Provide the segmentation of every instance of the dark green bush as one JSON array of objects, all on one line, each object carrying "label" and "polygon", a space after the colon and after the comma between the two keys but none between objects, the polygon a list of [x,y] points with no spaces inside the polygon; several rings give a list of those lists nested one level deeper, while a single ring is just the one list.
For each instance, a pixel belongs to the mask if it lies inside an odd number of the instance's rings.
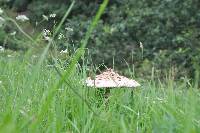
[{"label": "dark green bush", "polygon": [[[28,42],[27,39],[26,39],[20,36],[23,36],[19,33],[16,34],[19,34],[15,36],[11,35],[11,32],[6,32],[6,30],[5,29],[1,29],[0,27],[0,46],[2,46],[6,48],[7,50],[7,48],[15,51],[22,50],[23,50],[23,51],[28,49],[30,46],[26,43]],[[14,32],[16,31],[11,31]]]},{"label": "dark green bush", "polygon": [[[114,57],[116,67],[123,68],[127,68],[126,61],[131,67],[133,62],[140,72],[148,72],[151,67],[166,69],[173,67],[177,67],[179,71],[179,75],[184,75],[189,74],[193,77],[196,66],[194,69],[194,64],[198,64],[198,60],[200,56],[200,14],[199,10],[200,4],[198,0],[189,0],[185,1],[179,0],[130,0],[114,0],[110,1],[109,5],[101,20],[91,38],[88,45],[90,53],[94,63],[98,64],[104,62],[107,66],[112,66]],[[84,35],[92,18],[96,12],[100,2],[96,1],[83,0],[81,1],[77,1],[73,10],[68,19],[63,27],[62,33],[67,34],[68,42],[62,42],[57,45],[65,45],[65,43],[72,48],[79,46],[80,42]],[[31,13],[33,23],[40,20],[43,14],[47,15],[51,13],[57,13],[57,22],[61,18],[69,5],[70,1],[65,2],[64,0],[56,1],[45,1],[35,0],[28,5],[28,9]],[[69,27],[73,29],[73,33],[68,33],[72,31],[63,30],[65,27]],[[143,47],[139,46],[142,41]],[[52,26],[52,22],[48,24]]]}]

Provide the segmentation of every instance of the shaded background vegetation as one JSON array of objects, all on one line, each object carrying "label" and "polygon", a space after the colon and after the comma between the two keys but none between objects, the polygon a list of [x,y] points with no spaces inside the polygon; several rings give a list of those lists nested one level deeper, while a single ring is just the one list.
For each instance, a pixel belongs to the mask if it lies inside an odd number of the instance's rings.
[{"label": "shaded background vegetation", "polygon": [[[195,71],[199,69],[200,51],[200,2],[197,0],[188,0],[186,1],[178,0],[111,0],[101,20],[91,38],[88,45],[89,50],[89,54],[95,64],[99,64],[103,63],[111,68],[113,64],[114,59],[116,68],[125,70],[128,64],[132,67],[133,63],[138,74],[142,75],[150,75],[153,67],[159,74],[163,71],[173,68],[178,77],[182,76],[186,76],[194,77]],[[66,47],[70,49],[77,48],[89,25],[101,2],[98,0],[90,1],[92,0],[83,0],[79,1],[77,0],[72,12],[63,26],[61,33],[62,33],[67,37],[64,41],[58,39],[58,45],[61,49]],[[40,21],[43,15],[48,15],[52,13],[56,13],[56,22],[61,19],[70,3],[70,1],[62,0],[11,0],[8,2],[4,1],[0,2],[0,5],[5,8],[18,12],[25,12],[31,20],[31,25],[36,27],[35,23]],[[51,28],[55,25],[54,21],[49,21],[42,24],[38,29]],[[7,46],[19,49],[21,48],[26,49],[24,45],[21,46],[14,41],[8,41]],[[0,42],[5,44],[6,29],[0,31]],[[66,27],[74,30],[66,30]]]}]

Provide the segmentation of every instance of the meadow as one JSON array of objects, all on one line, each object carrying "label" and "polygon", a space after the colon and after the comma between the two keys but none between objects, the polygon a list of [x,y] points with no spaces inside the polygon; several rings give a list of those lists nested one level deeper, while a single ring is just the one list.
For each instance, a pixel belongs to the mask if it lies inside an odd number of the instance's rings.
[{"label": "meadow", "polygon": [[84,68],[77,69],[73,76],[57,88],[56,87],[60,82],[61,78],[55,69],[47,62],[40,66],[39,71],[37,65],[34,64],[37,58],[29,55],[23,56],[20,55],[10,56],[5,55],[0,57],[0,77],[1,81],[0,86],[0,108],[0,131],[3,132],[84,132],[158,132],[182,132],[180,133],[197,132],[200,130],[200,108],[199,104],[200,100],[200,91],[192,85],[190,83],[187,79],[183,79],[179,82],[175,82],[166,76],[166,80],[162,81],[157,81],[153,80],[145,81],[141,79],[138,79],[142,85],[142,86],[132,90],[127,88],[113,89],[109,98],[109,103],[106,105],[104,100],[97,92],[94,88],[89,88],[84,85],[82,81],[86,77]]},{"label": "meadow", "polygon": [[170,133],[174,132],[183,133],[195,133],[200,131],[200,95],[198,82],[199,76],[192,80],[186,76],[176,80],[170,72],[166,72],[162,77],[166,77],[161,79],[154,77],[154,70],[150,79],[143,77],[137,77],[133,74],[138,73],[130,68],[129,77],[134,77],[142,86],[133,89],[127,88],[118,88],[112,89],[108,101],[99,93],[97,89],[86,86],[84,82],[91,68],[88,65],[89,59],[83,58],[86,46],[108,3],[108,0],[104,0],[97,13],[80,43],[80,46],[74,54],[69,57],[70,59],[65,62],[59,58],[59,52],[55,54],[54,48],[51,48],[56,45],[54,39],[58,34],[60,29],[71,10],[74,3],[68,9],[62,19],[54,30],[53,35],[45,41],[40,41],[41,34],[34,38],[25,33],[21,27],[11,19],[5,17],[5,20],[14,22],[23,37],[29,40],[29,43],[36,44],[39,42],[45,42],[46,45],[38,50],[31,48],[26,51],[20,51],[14,52],[7,49],[0,51],[0,132],[4,133],[23,132],[39,132],[96,133],[127,133],[131,132],[144,133],[152,132],[157,133],[163,132]]}]

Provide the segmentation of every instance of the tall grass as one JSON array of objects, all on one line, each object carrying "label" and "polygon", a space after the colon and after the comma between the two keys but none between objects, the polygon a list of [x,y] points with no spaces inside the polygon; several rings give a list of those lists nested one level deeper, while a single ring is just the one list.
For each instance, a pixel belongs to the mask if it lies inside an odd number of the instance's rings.
[{"label": "tall grass", "polygon": [[[168,77],[165,82],[155,81],[153,80],[142,83],[142,87],[132,90],[125,88],[111,90],[111,95],[108,106],[106,108],[101,97],[97,94],[95,89],[88,88],[84,85],[83,81],[86,76],[85,73],[87,66],[82,66],[79,71],[76,66],[78,61],[84,54],[84,50],[91,35],[101,16],[107,5],[109,0],[104,0],[81,43],[80,47],[72,57],[69,66],[63,71],[59,71],[53,67],[51,67],[46,59],[50,45],[54,42],[50,41],[40,57],[35,58],[30,54],[20,55],[13,57],[8,57],[2,54],[0,58],[0,132],[55,132],[76,132],[80,133],[97,132],[180,132],[198,132],[200,129],[200,108],[198,105],[200,97],[199,91],[185,80],[177,83]],[[75,2],[73,2],[56,29],[53,38],[56,36],[64,21],[72,9]]]},{"label": "tall grass", "polygon": [[[86,76],[82,73],[78,72],[72,76],[69,85],[63,85],[53,93],[51,100],[43,113],[41,113],[41,106],[44,106],[44,97],[59,80],[60,78],[56,71],[45,63],[41,68],[41,72],[36,78],[34,84],[27,85],[27,83],[32,75],[34,62],[31,58],[28,60],[22,56],[17,57],[0,57],[0,78],[2,82],[0,85],[0,131],[3,132],[153,132],[198,132],[200,129],[200,108],[199,104],[200,100],[200,95],[199,91],[188,84],[188,82],[184,81],[177,83],[166,78],[166,83],[157,81],[151,81],[142,83],[142,87],[138,88],[133,91],[126,88],[112,90],[110,100],[107,108],[101,101],[100,97],[96,94],[95,89],[87,88],[81,83],[81,79]],[[72,90],[71,87],[82,94],[87,100],[92,108],[98,115],[95,115]]]}]

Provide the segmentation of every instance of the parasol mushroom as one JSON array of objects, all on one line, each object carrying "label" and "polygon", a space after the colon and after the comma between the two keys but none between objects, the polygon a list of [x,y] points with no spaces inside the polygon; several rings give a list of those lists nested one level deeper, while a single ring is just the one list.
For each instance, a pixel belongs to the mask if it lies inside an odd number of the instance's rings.
[{"label": "parasol mushroom", "polygon": [[110,68],[108,69],[102,73],[98,75],[96,75],[93,79],[90,77],[89,76],[86,80],[86,84],[88,87],[92,87],[105,89],[105,91],[104,98],[108,98],[110,93],[110,89],[115,88],[119,88],[123,87],[130,88],[134,88],[140,86],[140,84],[136,81],[120,75],[112,69]]}]

